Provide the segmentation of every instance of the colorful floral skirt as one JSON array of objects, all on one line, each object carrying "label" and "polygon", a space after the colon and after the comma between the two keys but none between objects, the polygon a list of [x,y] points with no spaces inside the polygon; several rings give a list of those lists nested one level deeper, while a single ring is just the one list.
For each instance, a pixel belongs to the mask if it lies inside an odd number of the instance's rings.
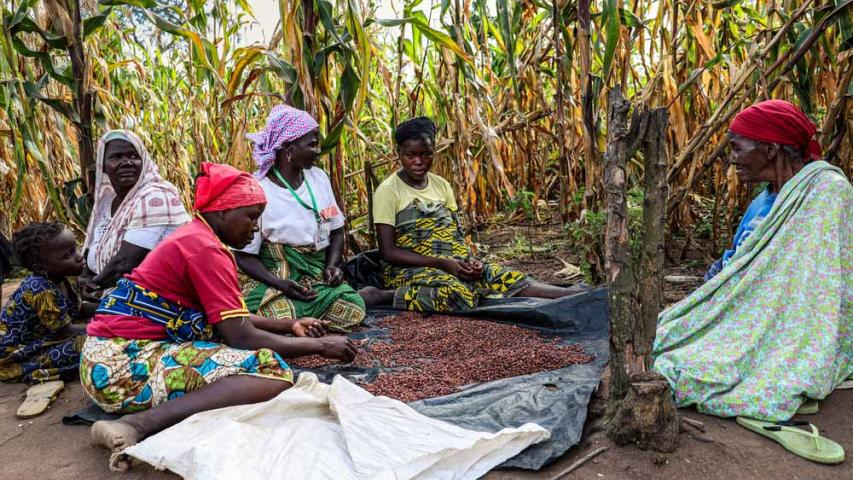
[{"label": "colorful floral skirt", "polygon": [[204,341],[177,343],[159,340],[133,340],[121,338],[103,338],[89,336],[84,344],[80,362],[80,377],[85,391],[97,405],[107,412],[131,413],[151,408],[195,390],[222,378],[234,375],[251,375],[293,383],[293,375],[289,367],[278,354],[269,349],[243,350],[229,347],[223,344]]},{"label": "colorful floral skirt", "polygon": [[767,421],[788,421],[806,399],[822,400],[853,372],[853,216],[853,189],[840,170],[821,161],[809,163],[782,187],[770,212],[737,249],[723,269],[689,296],[660,314],[655,339],[653,368],[670,381],[678,408],[696,405],[699,412],[724,417],[742,416]]}]

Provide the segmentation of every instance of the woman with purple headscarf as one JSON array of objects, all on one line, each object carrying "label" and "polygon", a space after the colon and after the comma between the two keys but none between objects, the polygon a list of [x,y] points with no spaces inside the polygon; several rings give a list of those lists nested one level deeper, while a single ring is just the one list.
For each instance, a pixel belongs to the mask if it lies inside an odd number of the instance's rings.
[{"label": "woman with purple headscarf", "polygon": [[259,179],[268,200],[267,207],[259,221],[259,229],[250,245],[235,254],[238,265],[244,274],[242,288],[249,311],[262,316],[277,318],[297,318],[312,317],[330,321],[332,329],[345,331],[360,323],[365,315],[365,299],[345,282],[340,268],[344,239],[344,217],[337,204],[327,174],[315,165],[320,150],[318,124],[308,113],[286,105],[278,105],[271,111],[264,130],[247,136],[254,144],[253,156],[258,168],[254,176]]}]

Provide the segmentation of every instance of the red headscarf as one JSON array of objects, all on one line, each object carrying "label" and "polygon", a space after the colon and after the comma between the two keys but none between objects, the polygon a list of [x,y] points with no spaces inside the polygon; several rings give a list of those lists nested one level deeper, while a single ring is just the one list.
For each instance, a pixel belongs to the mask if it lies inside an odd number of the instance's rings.
[{"label": "red headscarf", "polygon": [[811,160],[818,160],[822,157],[821,148],[815,137],[817,127],[804,113],[791,103],[783,100],[767,100],[753,105],[743,110],[736,115],[729,128],[730,132],[756,141],[794,146],[809,152]]},{"label": "red headscarf", "polygon": [[200,213],[225,210],[266,203],[266,197],[258,181],[248,173],[240,171],[228,165],[205,162],[201,165],[202,171],[196,181],[196,189],[195,202],[193,208]]}]

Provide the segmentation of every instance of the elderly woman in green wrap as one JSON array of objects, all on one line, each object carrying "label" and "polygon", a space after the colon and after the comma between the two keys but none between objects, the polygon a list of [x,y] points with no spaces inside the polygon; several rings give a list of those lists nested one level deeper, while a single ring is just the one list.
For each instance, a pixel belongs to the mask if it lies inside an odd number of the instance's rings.
[{"label": "elderly woman in green wrap", "polygon": [[[244,274],[242,284],[247,307],[252,313],[275,318],[293,318],[312,317],[330,321],[332,329],[345,331],[360,323],[365,315],[365,299],[345,282],[340,268],[344,238],[343,229],[345,219],[336,202],[327,173],[314,166],[320,151],[318,123],[307,113],[284,104],[273,108],[264,131],[247,136],[254,144],[253,156],[259,169],[255,172],[268,199],[268,206],[259,222],[259,229],[252,243],[235,254],[238,265]],[[373,288],[363,291],[369,300]]]},{"label": "elderly woman in green wrap", "polygon": [[[821,160],[820,147],[814,139],[816,127],[796,106],[781,100],[767,100],[741,111],[730,125],[731,149],[729,160],[742,182],[766,184],[745,214],[730,249],[712,267],[703,286],[660,315],[654,347],[654,369],[670,380],[678,407],[696,405],[700,412],[725,417],[738,417],[738,423],[783,442],[786,448],[813,460],[833,463],[843,460],[843,452],[806,431],[784,430],[761,421],[788,421],[806,401],[823,399],[853,372],[853,242],[853,189],[841,170]],[[806,450],[794,448],[796,442]]]}]

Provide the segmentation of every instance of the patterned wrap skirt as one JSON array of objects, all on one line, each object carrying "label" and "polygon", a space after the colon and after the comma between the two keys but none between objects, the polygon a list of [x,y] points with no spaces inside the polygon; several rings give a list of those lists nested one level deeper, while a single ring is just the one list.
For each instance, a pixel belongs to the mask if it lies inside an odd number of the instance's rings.
[{"label": "patterned wrap skirt", "polygon": [[366,313],[366,308],[362,297],[346,282],[333,286],[326,284],[323,278],[326,250],[317,251],[310,247],[293,247],[288,245],[264,242],[259,255],[262,262],[267,269],[279,278],[292,280],[317,292],[317,297],[309,302],[291,299],[274,288],[241,274],[241,283],[244,296],[249,311],[258,315],[273,318],[296,318],[311,317],[332,322],[330,328],[335,331],[346,332],[363,321]]},{"label": "patterned wrap skirt", "polygon": [[181,343],[164,340],[135,340],[120,338],[103,338],[89,336],[83,346],[80,363],[80,376],[84,390],[97,405],[107,412],[131,413],[151,408],[205,386],[219,379],[234,375],[250,375],[293,383],[293,375],[289,367],[278,354],[269,349],[249,350],[236,349],[223,344],[200,340]]},{"label": "patterned wrap skirt", "polygon": [[79,309],[80,301],[75,280],[68,281],[68,295],[64,294],[53,282],[39,275],[29,275],[13,293],[0,313],[0,381],[23,381],[29,383],[39,383],[57,380],[72,380],[77,376],[79,357],[86,336],[72,334],[66,331]]},{"label": "patterned wrap skirt", "polygon": [[[413,311],[440,312],[465,311],[477,307],[483,298],[504,298],[516,295],[531,285],[534,280],[523,273],[504,268],[498,265],[484,263],[482,278],[472,281],[464,280],[442,270],[429,267],[404,267],[383,263],[383,279],[386,288],[395,288],[394,307]],[[425,256],[470,261],[472,257],[456,214],[440,203],[428,204],[417,200],[396,215],[396,246]]]}]

